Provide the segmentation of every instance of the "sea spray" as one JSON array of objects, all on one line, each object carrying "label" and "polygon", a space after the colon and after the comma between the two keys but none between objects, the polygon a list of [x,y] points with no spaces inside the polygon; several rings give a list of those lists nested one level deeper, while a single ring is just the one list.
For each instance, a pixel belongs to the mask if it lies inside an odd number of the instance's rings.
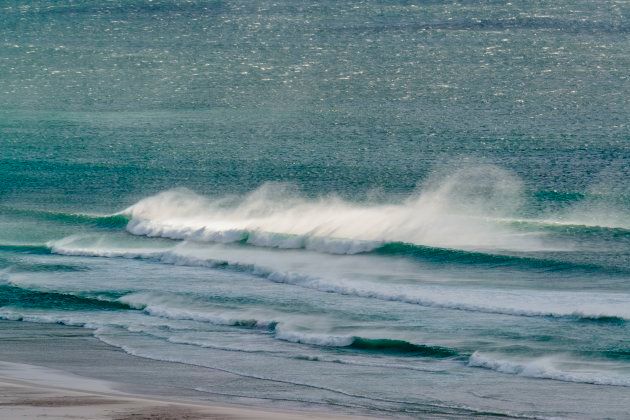
[{"label": "sea spray", "polygon": [[489,218],[512,215],[519,210],[522,192],[520,184],[514,176],[494,166],[461,169],[439,181],[429,181],[414,194],[396,203],[359,204],[347,201],[335,196],[308,198],[289,188],[275,184],[265,184],[242,198],[226,197],[213,200],[184,189],[170,190],[142,200],[120,213],[132,218],[127,228],[129,232],[138,235],[217,242],[245,242],[281,248],[298,248],[317,249],[321,237],[331,241],[356,241],[357,246],[346,249],[346,253],[364,251],[385,242],[403,242],[423,245],[470,249],[537,250],[549,248],[540,232],[533,231],[526,235],[493,221]]},{"label": "sea spray", "polygon": [[532,378],[550,379],[568,382],[573,382],[595,384],[599,385],[630,386],[630,380],[629,378],[615,372],[614,368],[606,371],[601,370],[596,372],[591,371],[587,372],[564,370],[556,366],[562,362],[553,357],[544,357],[523,361],[516,361],[503,358],[500,356],[483,354],[479,352],[475,352],[469,359],[468,366],[473,367],[479,367],[494,370],[503,373],[512,374]]}]

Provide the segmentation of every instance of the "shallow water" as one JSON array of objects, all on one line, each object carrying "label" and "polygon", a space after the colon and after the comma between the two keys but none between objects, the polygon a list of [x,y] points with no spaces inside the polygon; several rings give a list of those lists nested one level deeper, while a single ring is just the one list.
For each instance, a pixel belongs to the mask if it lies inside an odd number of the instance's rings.
[{"label": "shallow water", "polygon": [[[133,1],[95,5],[87,2],[2,5],[0,101],[0,316],[5,319],[83,326],[104,342],[144,358],[219,369],[257,382],[241,394],[249,397],[334,404],[412,415],[437,410],[536,416],[598,417],[605,412],[616,416],[630,385],[630,132],[628,128],[629,3],[573,1],[501,4],[496,2],[259,2]],[[205,393],[204,384],[189,383],[190,389]]]}]

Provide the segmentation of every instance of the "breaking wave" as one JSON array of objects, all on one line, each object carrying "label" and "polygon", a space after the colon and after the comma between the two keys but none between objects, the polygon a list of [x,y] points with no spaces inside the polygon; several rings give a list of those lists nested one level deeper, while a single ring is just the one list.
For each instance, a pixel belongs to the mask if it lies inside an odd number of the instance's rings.
[{"label": "breaking wave", "polygon": [[[458,355],[457,351],[446,347],[417,344],[402,340],[385,338],[377,339],[354,336],[347,336],[294,330],[277,321],[238,317],[231,314],[185,309],[164,304],[169,298],[139,293],[134,293],[110,300],[101,296],[84,296],[76,294],[25,289],[9,285],[0,285],[0,319],[20,321],[62,324],[96,329],[107,326],[106,321],[99,323],[96,319],[82,320],[80,312],[69,312],[68,316],[42,313],[31,313],[28,309],[40,309],[53,308],[57,310],[85,311],[96,310],[139,310],[150,316],[175,320],[189,320],[217,325],[259,329],[265,330],[278,340],[301,344],[325,347],[346,347],[353,350],[375,352],[387,354],[426,357],[452,357]],[[163,304],[148,303],[157,300]],[[167,340],[176,343],[177,339]],[[125,326],[119,322],[116,326]]]},{"label": "breaking wave", "polygon": [[576,292],[524,291],[520,293],[506,292],[499,289],[483,289],[453,288],[434,286],[386,286],[371,282],[353,281],[338,279],[331,279],[288,271],[282,271],[261,265],[233,260],[194,256],[186,253],[185,243],[167,250],[151,250],[83,247],[73,246],[74,238],[68,238],[64,240],[50,243],[52,252],[65,255],[126,258],[148,260],[166,264],[236,270],[270,281],[330,293],[388,301],[395,301],[423,306],[477,312],[530,317],[550,317],[583,320],[623,322],[630,319],[630,297],[624,294]]},{"label": "breaking wave", "polygon": [[586,383],[599,385],[630,386],[630,379],[610,371],[592,371],[586,372],[562,370],[557,367],[555,361],[551,358],[541,358],[523,362],[512,361],[499,358],[494,358],[487,355],[476,352],[469,358],[468,366],[485,368],[504,373],[534,378],[550,379],[568,382]]},{"label": "breaking wave", "polygon": [[298,248],[337,253],[353,253],[369,251],[389,242],[398,242],[446,248],[490,250],[535,251],[559,248],[546,241],[542,232],[532,230],[524,232],[492,219],[510,216],[518,211],[522,198],[521,182],[509,173],[494,166],[483,167],[463,169],[437,181],[428,181],[418,192],[403,200],[387,203],[354,203],[335,196],[308,198],[286,185],[266,184],[243,197],[206,198],[185,189],[170,190],[142,200],[120,213],[130,218],[127,229],[131,234],[185,240],[220,242],[242,242],[254,245],[281,248]]}]

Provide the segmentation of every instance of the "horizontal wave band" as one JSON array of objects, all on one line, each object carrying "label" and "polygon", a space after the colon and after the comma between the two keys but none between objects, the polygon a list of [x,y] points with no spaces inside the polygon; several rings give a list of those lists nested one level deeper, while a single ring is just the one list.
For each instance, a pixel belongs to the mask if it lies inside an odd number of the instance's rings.
[{"label": "horizontal wave band", "polygon": [[491,251],[470,250],[435,247],[401,242],[381,242],[357,240],[349,240],[337,238],[287,234],[243,230],[211,231],[200,229],[193,232],[174,231],[163,227],[153,229],[147,227],[146,223],[132,220],[127,227],[128,231],[135,235],[190,241],[208,242],[224,244],[239,243],[260,247],[284,249],[301,249],[329,254],[348,255],[369,253],[388,256],[401,256],[442,263],[442,262],[479,265],[489,267],[510,267],[542,270],[547,271],[577,271],[591,273],[618,274],[630,274],[630,270],[620,267],[581,263],[526,256],[513,255]]},{"label": "horizontal wave band", "polygon": [[129,309],[128,305],[122,302],[116,300],[112,300],[102,297],[68,293],[62,293],[55,291],[50,291],[26,289],[9,284],[0,284],[0,307],[9,306],[15,306],[25,308],[71,308],[75,310],[114,310]]},{"label": "horizontal wave band", "polygon": [[586,383],[598,385],[602,385],[623,386],[630,387],[630,378],[622,377],[611,372],[600,372],[599,374],[591,372],[574,372],[564,371],[555,367],[552,361],[548,359],[539,359],[526,362],[518,362],[495,358],[476,352],[469,357],[468,366],[485,368],[503,373],[512,374],[527,377],[543,379],[552,379],[567,382]]},{"label": "horizontal wave band", "polygon": [[[315,346],[348,348],[353,350],[396,355],[442,358],[455,356],[459,354],[456,350],[446,347],[417,344],[402,340],[382,338],[378,339],[353,336],[336,336],[331,334],[296,331],[285,328],[280,322],[251,319],[243,319],[215,314],[191,311],[178,308],[162,308],[150,305],[143,305],[128,303],[134,301],[133,293],[130,297],[124,296],[115,300],[106,300],[102,298],[82,296],[66,293],[35,291],[4,285],[0,287],[0,319],[31,322],[57,323],[94,329],[107,326],[93,322],[82,322],[73,318],[56,317],[51,315],[22,313],[14,308],[55,308],[72,306],[74,310],[121,310],[130,309],[141,310],[148,315],[175,320],[191,320],[213,324],[246,328],[265,329],[276,339],[289,342]],[[6,296],[8,287],[15,298],[8,301],[1,297]],[[32,301],[25,305],[23,300]],[[178,340],[168,340],[176,344]]]},{"label": "horizontal wave band", "polygon": [[[132,294],[111,301],[104,297],[75,296],[69,293],[35,291],[30,289],[16,290],[21,288],[3,284],[3,288],[12,288],[11,292],[21,294],[13,303],[18,303],[38,297],[54,306],[79,304],[83,310],[115,310],[140,308],[150,315],[173,319],[190,319],[244,328],[258,328],[265,324],[275,339],[297,343],[327,347],[336,347],[398,356],[459,359],[467,355],[449,347],[420,344],[398,339],[382,338],[370,338],[355,336],[339,336],[286,329],[281,323],[273,321],[240,320],[234,317],[206,316],[197,317],[178,310],[170,312],[166,309],[156,312],[149,310],[150,306],[140,304],[140,300]],[[601,385],[630,386],[630,380],[604,371],[598,373],[560,370],[547,360],[541,359],[528,362],[517,362],[505,360],[474,352],[467,360],[467,366],[485,368],[504,373],[536,378]],[[40,305],[26,305],[26,312],[4,304],[12,302],[2,302],[3,306],[0,310],[0,319],[19,321],[62,324],[83,327],[97,331],[112,326],[137,331],[135,327],[93,320],[82,320],[70,311],[67,316],[41,313],[30,313],[29,306],[37,309]],[[168,338],[168,342],[195,345],[229,351],[240,351],[236,349],[208,346],[200,343]]]},{"label": "horizontal wave band", "polygon": [[[630,386],[630,380],[607,372],[591,373],[563,371],[556,368],[547,360],[542,359],[521,363],[492,358],[475,351],[468,359],[467,366],[484,368],[504,373],[540,379],[550,379],[558,381],[617,386]],[[444,347],[414,344],[402,340],[380,339],[369,339],[358,337],[352,337],[347,346],[361,350],[379,350],[389,354],[441,358],[449,358],[457,356],[456,350]],[[37,315],[13,311],[2,308],[0,312],[0,319],[6,320],[42,323],[50,323],[81,327],[93,330],[96,338],[110,345],[121,348],[126,352],[142,357],[146,356],[138,354],[131,347],[117,345],[101,335],[103,330],[110,327],[125,328],[121,325],[108,325],[49,315]],[[175,340],[166,340],[175,344],[190,344],[199,345],[187,341]],[[181,360],[170,359],[165,361],[187,363]],[[220,350],[233,351],[233,349],[216,347]],[[303,357],[307,360],[317,361],[320,359]],[[344,361],[322,360],[323,361],[345,363]],[[401,365],[393,365],[397,368],[406,368]],[[132,327],[129,331],[134,331]]]},{"label": "horizontal wave band", "polygon": [[121,297],[117,301],[135,309],[140,309],[150,315],[172,319],[208,322],[213,324],[266,330],[273,334],[274,338],[289,342],[327,347],[345,347],[357,350],[403,355],[429,357],[453,357],[459,354],[456,350],[440,346],[434,346],[412,343],[404,340],[381,338],[376,339],[354,336],[341,336],[329,334],[298,331],[288,329],[279,321],[266,319],[240,318],[227,315],[219,315],[202,311],[170,307],[151,303],[151,297],[141,293],[137,294],[132,294]]},{"label": "horizontal wave band", "polygon": [[630,274],[630,270],[619,267],[611,267],[595,264],[579,263],[542,258],[536,258],[528,256],[521,256],[454,249],[440,248],[395,242],[383,244],[371,252],[380,255],[412,257],[427,261],[469,264],[474,264],[478,266],[495,267],[508,267],[534,269],[546,271],[573,271],[615,274]]},{"label": "horizontal wave band", "polygon": [[51,253],[50,247],[44,244],[38,245],[40,244],[0,244],[0,251],[11,252],[23,253],[34,254],[46,255]]},{"label": "horizontal wave band", "polygon": [[[583,308],[568,307],[552,308],[543,307],[531,308],[524,307],[519,300],[515,301],[511,294],[500,296],[520,307],[497,306],[494,302],[501,301],[498,290],[493,290],[492,305],[486,298],[484,302],[466,302],[465,299],[469,299],[472,291],[468,290],[458,294],[458,301],[449,296],[444,296],[442,291],[422,290],[406,290],[398,292],[371,285],[370,289],[365,283],[359,284],[340,280],[334,281],[297,273],[275,271],[266,267],[246,263],[208,258],[200,258],[179,253],[176,249],[161,251],[140,251],[113,249],[75,248],[69,247],[63,242],[49,244],[53,253],[65,255],[137,259],[148,260],[165,264],[204,267],[216,269],[229,269],[244,272],[269,281],[330,293],[388,301],[395,301],[423,306],[477,312],[517,316],[561,318],[607,322],[624,322],[630,319],[630,306],[624,301],[615,309],[611,310],[609,302],[602,302],[595,309],[592,294],[588,296]],[[545,302],[557,296],[536,296],[536,302]],[[574,305],[573,299],[569,299],[565,304]],[[483,296],[479,295],[476,300],[482,300]]]},{"label": "horizontal wave band", "polygon": [[117,229],[125,228],[130,219],[125,214],[99,215],[94,215],[82,213],[72,213],[31,209],[23,209],[4,206],[0,206],[0,214],[6,214],[19,217],[32,218],[39,220],[75,225],[87,225],[100,228]]},{"label": "horizontal wave band", "polygon": [[[512,213],[512,207],[518,201],[519,182],[499,168],[471,168],[452,175],[437,185],[433,185],[402,200],[391,203],[353,203],[334,196],[307,198],[285,186],[274,184],[266,184],[244,196],[210,199],[184,189],[166,191],[140,201],[120,213],[131,218],[126,230],[136,235],[211,242],[246,242],[254,245],[284,248],[304,248],[316,250],[321,247],[320,241],[330,240],[334,244],[324,244],[323,250],[328,252],[347,253],[364,252],[384,243],[399,242],[446,248],[529,251],[566,249],[546,241],[540,231],[523,232],[492,219]],[[480,188],[489,196],[479,197]]]}]

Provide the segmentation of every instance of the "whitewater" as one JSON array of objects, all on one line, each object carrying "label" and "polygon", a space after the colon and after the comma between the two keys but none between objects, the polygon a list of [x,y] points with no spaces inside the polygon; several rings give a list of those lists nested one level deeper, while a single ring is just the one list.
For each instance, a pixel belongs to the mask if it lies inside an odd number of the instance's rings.
[{"label": "whitewater", "polygon": [[[420,184],[409,196],[385,203],[382,198],[354,201],[329,194],[313,198],[286,184],[266,184],[242,196],[204,196],[187,189],[168,190],[142,199],[121,211],[105,215],[23,209],[9,206],[0,209],[6,220],[21,220],[24,226],[48,225],[47,241],[4,240],[0,248],[7,261],[0,275],[0,319],[89,329],[97,340],[137,357],[216,370],[252,380],[303,387],[307,394],[329,394],[344,404],[369,401],[370,410],[390,410],[392,406],[424,407],[428,402],[412,393],[377,397],[383,389],[416,389],[419,374],[434,375],[458,390],[460,374],[506,387],[526,378],[573,386],[629,388],[630,372],[624,340],[630,320],[630,295],[625,287],[630,271],[624,260],[630,230],[612,220],[606,225],[582,219],[581,224],[566,218],[585,205],[584,201],[555,214],[527,215],[522,184],[516,176],[493,165],[464,170]],[[378,374],[383,380],[370,387],[327,375],[354,374]],[[455,405],[440,403],[431,410],[473,410],[464,398]],[[279,362],[285,367],[281,373],[268,369]],[[512,410],[492,412],[513,415]]]},{"label": "whitewater", "polygon": [[[40,296],[77,300],[76,304],[120,310],[120,316],[107,312],[44,311],[5,305],[1,315],[4,319],[65,324],[93,329],[98,338],[102,330],[112,327],[156,337],[155,328],[165,328],[173,333],[156,335],[167,343],[192,345],[206,349],[252,353],[290,353],[292,359],[300,358],[277,342],[291,343],[318,349],[319,354],[303,360],[340,361],[333,355],[321,355],[328,348],[385,356],[447,359],[457,366],[484,368],[507,374],[582,383],[627,386],[628,381],[618,374],[618,362],[606,361],[607,350],[578,350],[571,357],[554,355],[564,346],[560,337],[541,347],[535,340],[519,351],[496,355],[496,344],[475,345],[464,334],[455,341],[416,331],[403,323],[409,310],[443,321],[447,313],[457,325],[463,316],[475,315],[489,324],[532,322],[539,328],[555,320],[578,332],[585,322],[607,329],[623,329],[630,318],[630,294],[617,290],[581,290],[576,279],[603,276],[622,279],[628,275],[627,268],[602,262],[563,259],[585,246],[575,228],[591,236],[593,229],[625,237],[625,226],[571,225],[570,235],[558,233],[556,224],[547,219],[515,218],[523,192],[517,177],[493,166],[464,170],[418,187],[418,191],[394,204],[350,202],[334,196],[308,198],[286,185],[267,184],[244,196],[208,198],[184,189],[166,191],[141,200],[123,211],[107,216],[8,211],[18,215],[98,227],[103,232],[79,233],[25,249],[59,256],[100,258],[199,269],[200,275],[245,277],[250,282],[268,281],[284,293],[301,289],[313,294],[308,305],[320,305],[331,294],[345,301],[342,313],[356,325],[349,330],[337,319],[265,300],[246,298],[236,306],[209,298],[207,287],[194,283],[182,288],[161,281],[148,287],[120,285],[110,279],[102,290],[86,289],[82,281],[67,284],[10,267],[3,272],[5,287]],[[179,335],[173,323],[188,322],[200,329],[227,327],[277,341],[259,347],[233,343]],[[378,302],[392,302],[402,318],[396,328],[370,319],[375,314],[354,308],[355,304],[374,306]],[[558,287],[537,287],[540,275],[557,277]],[[128,311],[143,322],[129,323]],[[497,268],[510,278],[496,277]],[[135,354],[132,346],[126,345],[125,350]],[[184,356],[176,361],[188,363]]]},{"label": "whitewater", "polygon": [[554,2],[274,1],[133,0],[53,2],[35,0],[22,5],[0,4],[0,291],[0,361],[36,365],[115,383],[122,389],[207,402],[399,418],[625,418],[630,410],[630,134],[628,123],[628,2],[560,0]]}]

